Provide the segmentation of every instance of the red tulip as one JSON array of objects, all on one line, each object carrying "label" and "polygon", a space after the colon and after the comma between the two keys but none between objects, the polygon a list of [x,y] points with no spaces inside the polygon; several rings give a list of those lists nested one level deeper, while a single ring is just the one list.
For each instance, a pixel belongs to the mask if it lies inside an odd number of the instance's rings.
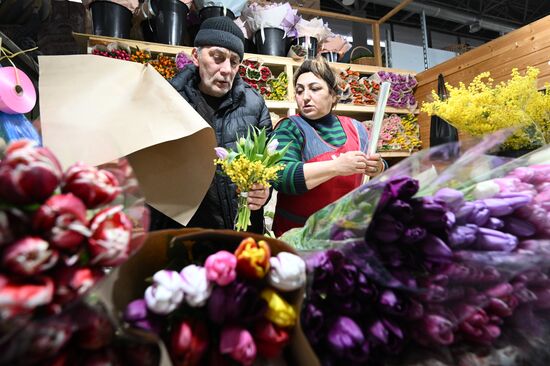
[{"label": "red tulip", "polygon": [[71,194],[61,194],[50,197],[38,210],[33,217],[33,230],[43,233],[53,246],[59,249],[74,251],[78,250],[80,245],[88,234],[86,215],[86,208],[80,199]]},{"label": "red tulip", "polygon": [[102,273],[96,270],[88,268],[67,267],[63,267],[54,272],[53,276],[56,284],[55,297],[55,303],[65,304],[84,294],[102,277]]},{"label": "red tulip", "polygon": [[173,362],[175,366],[189,366],[200,365],[204,355],[208,347],[208,330],[204,323],[199,320],[186,320],[175,326],[171,336],[171,349],[170,349]]},{"label": "red tulip", "polygon": [[126,261],[130,253],[130,243],[132,228],[132,224],[130,220],[122,211],[121,205],[106,208],[97,213],[91,221],[90,225],[91,233],[89,240],[89,248],[91,256],[91,263],[96,265],[105,266],[116,266]]},{"label": "red tulip", "polygon": [[34,142],[27,140],[19,140],[10,144],[6,150],[4,158],[0,163],[0,198],[9,203],[16,204],[21,204],[40,203],[50,197],[58,185],[62,176],[62,172],[60,164],[51,151],[43,147],[37,147]]},{"label": "red tulip", "polygon": [[287,331],[277,327],[269,321],[263,320],[256,324],[253,333],[256,345],[258,355],[268,359],[277,357],[281,354],[283,349],[289,343],[289,335]]},{"label": "red tulip", "polygon": [[7,277],[0,275],[0,319],[9,318],[21,314],[29,313],[37,307],[48,304],[52,301],[54,289],[53,281],[47,277],[41,277],[36,282],[30,283],[26,283],[10,282]]},{"label": "red tulip", "polygon": [[56,264],[59,257],[57,251],[51,247],[49,243],[41,238],[37,237],[25,237],[10,245],[6,248],[2,254],[2,265],[11,272],[18,274],[30,276],[43,272],[51,268]]},{"label": "red tulip", "polygon": [[111,172],[86,165],[82,163],[76,163],[70,167],[65,173],[61,186],[63,193],[71,193],[80,198],[89,209],[98,207],[112,202],[120,192],[120,188],[117,180]]}]

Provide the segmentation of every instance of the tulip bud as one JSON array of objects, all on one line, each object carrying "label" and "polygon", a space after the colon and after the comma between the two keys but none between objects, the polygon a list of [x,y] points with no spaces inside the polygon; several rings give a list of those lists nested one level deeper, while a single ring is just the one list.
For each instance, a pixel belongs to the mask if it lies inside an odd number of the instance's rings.
[{"label": "tulip bud", "polygon": [[268,273],[269,267],[270,252],[269,245],[264,240],[260,240],[257,244],[254,239],[249,237],[243,240],[235,251],[235,255],[237,259],[237,272],[245,278],[254,279],[262,279]]},{"label": "tulip bud", "polygon": [[170,353],[175,366],[197,366],[202,364],[201,362],[208,347],[209,339],[208,334],[208,330],[204,323],[200,320],[192,319],[194,320],[185,320],[175,326],[172,331],[170,347]]},{"label": "tulip bud", "polygon": [[216,154],[219,159],[224,160],[226,159],[229,153],[228,152],[225,148],[221,147],[214,147]]},{"label": "tulip bud", "polygon": [[21,204],[40,203],[50,197],[59,184],[62,174],[60,163],[58,161],[49,149],[42,147],[37,147],[35,142],[27,140],[17,140],[9,145],[6,150],[5,155],[0,164],[0,198],[6,202],[14,204]]},{"label": "tulip bud", "polygon": [[125,310],[123,316],[124,321],[134,327],[153,332],[159,334],[161,330],[160,327],[160,322],[158,318],[148,310],[146,302],[144,299],[138,299],[131,302],[127,305]]},{"label": "tulip bud", "polygon": [[365,340],[364,334],[355,321],[348,317],[342,316],[337,317],[329,328],[327,336],[328,347],[339,357],[345,359],[349,359],[352,355],[359,362],[367,360],[369,352],[369,344]]},{"label": "tulip bud", "polygon": [[493,197],[498,193],[500,192],[500,187],[497,183],[492,180],[488,180],[490,181],[486,181],[478,183],[477,183],[472,193],[473,195],[476,199],[483,199]]},{"label": "tulip bud", "polygon": [[10,243],[14,241],[27,233],[29,230],[28,225],[29,227],[30,220],[28,216],[22,211],[16,208],[6,208],[1,210],[0,211],[0,246]]},{"label": "tulip bud", "polygon": [[206,268],[195,265],[187,265],[180,273],[182,280],[181,284],[183,289],[186,303],[192,307],[200,307],[204,305],[212,292],[212,284],[207,280]]},{"label": "tulip bud", "polygon": [[290,291],[298,289],[304,285],[306,281],[306,265],[302,258],[291,253],[285,252],[281,252],[275,257],[270,257],[270,264],[271,268],[268,275],[268,282],[275,288],[282,291]]},{"label": "tulip bud", "polygon": [[12,244],[5,249],[2,255],[2,265],[13,273],[30,276],[43,272],[53,267],[56,263],[58,259],[58,254],[56,250],[51,248],[48,242],[38,237],[25,237]]},{"label": "tulip bud", "polygon": [[90,222],[91,235],[88,241],[92,264],[102,266],[116,266],[126,261],[130,253],[130,243],[132,227],[131,221],[122,211],[122,206],[107,207],[96,214]]},{"label": "tulip bud", "polygon": [[120,192],[120,188],[117,180],[111,172],[86,165],[82,163],[77,163],[69,167],[65,173],[61,187],[63,193],[71,193],[80,198],[87,208],[92,209],[112,202]]},{"label": "tulip bud", "polygon": [[155,273],[153,277],[153,284],[146,289],[145,294],[145,300],[149,310],[157,314],[167,314],[173,311],[184,301],[183,280],[177,271],[162,270]]},{"label": "tulip bud", "polygon": [[531,222],[513,217],[506,217],[502,220],[504,221],[504,226],[503,231],[507,232],[520,238],[527,238],[533,236],[536,232],[536,228]]},{"label": "tulip bud", "polygon": [[258,355],[268,359],[272,359],[280,356],[284,347],[288,344],[290,338],[288,332],[275,326],[270,322],[264,320],[259,322],[255,325],[253,333]]},{"label": "tulip bud", "polygon": [[235,327],[227,327],[221,330],[220,344],[219,349],[221,354],[226,354],[236,361],[245,366],[251,366],[256,358],[256,346],[252,336],[246,329]]},{"label": "tulip bud", "polygon": [[76,267],[63,267],[59,268],[53,273],[53,277],[56,283],[55,298],[55,303],[65,304],[83,295],[96,284],[103,275],[100,271],[88,268]]},{"label": "tulip bud", "polygon": [[273,154],[277,149],[279,142],[277,139],[272,139],[267,146],[267,150],[269,154]]},{"label": "tulip bud", "polygon": [[0,319],[10,318],[17,315],[29,313],[37,307],[51,303],[53,297],[54,287],[53,281],[47,277],[40,277],[31,283],[27,283],[11,282],[7,277],[0,275]]},{"label": "tulip bud", "polygon": [[476,242],[475,247],[480,250],[493,251],[502,251],[509,252],[516,248],[518,241],[517,237],[509,234],[494,230],[486,228],[479,228]]},{"label": "tulip bud", "polygon": [[464,194],[457,190],[450,188],[442,188],[435,193],[434,196],[435,199],[445,202],[449,208],[454,209],[459,207],[464,201]]},{"label": "tulip bud", "polygon": [[205,267],[207,275],[207,279],[216,283],[220,286],[225,286],[232,282],[236,277],[236,270],[237,260],[234,254],[233,254],[223,250],[211,255],[206,259],[204,267]]},{"label": "tulip bud", "polygon": [[269,288],[265,288],[262,292],[260,296],[266,301],[268,307],[265,316],[268,320],[281,327],[290,327],[295,325],[297,317],[296,313],[293,307],[289,304],[273,290]]},{"label": "tulip bud", "polygon": [[82,349],[96,350],[106,346],[110,343],[114,336],[115,329],[109,317],[103,308],[99,307],[95,308],[87,305],[78,308],[74,316],[79,325],[77,330],[74,335],[74,342]]}]

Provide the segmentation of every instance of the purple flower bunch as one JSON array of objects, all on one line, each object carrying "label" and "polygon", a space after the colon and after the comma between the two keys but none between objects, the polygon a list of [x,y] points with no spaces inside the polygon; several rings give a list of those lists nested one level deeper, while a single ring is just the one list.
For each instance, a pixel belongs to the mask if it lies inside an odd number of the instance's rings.
[{"label": "purple flower bunch", "polygon": [[175,60],[176,66],[178,70],[182,70],[186,66],[192,64],[193,62],[190,56],[186,53],[182,51],[183,52],[180,52],[176,55]]},{"label": "purple flower bunch", "polygon": [[357,238],[357,234],[348,229],[336,227],[332,231],[332,240],[348,239],[343,247],[317,253],[306,260],[311,281],[309,294],[302,315],[302,323],[305,333],[323,364],[377,364],[399,356],[405,349],[418,348],[428,349],[491,346],[498,340],[513,339],[502,334],[542,335],[540,320],[544,318],[544,311],[550,307],[550,244],[547,231],[548,213],[545,197],[550,179],[550,165],[516,169],[507,177],[483,183],[498,186],[492,193],[467,202],[462,192],[445,187],[432,196],[414,197],[418,189],[418,182],[408,177],[394,178],[387,182],[368,230],[364,238]]},{"label": "purple flower bunch", "polygon": [[384,71],[380,71],[377,73],[372,75],[371,79],[380,83],[386,81],[391,83],[391,88],[388,100],[387,105],[398,108],[402,108],[415,109],[417,105],[417,102],[413,94],[414,89],[417,85],[417,79],[412,75],[396,74],[396,73]]}]

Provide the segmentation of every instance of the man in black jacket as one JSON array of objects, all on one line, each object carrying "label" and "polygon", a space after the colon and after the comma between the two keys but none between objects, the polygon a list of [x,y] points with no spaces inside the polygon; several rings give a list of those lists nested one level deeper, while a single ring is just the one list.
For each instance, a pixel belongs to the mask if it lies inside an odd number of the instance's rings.
[{"label": "man in black jacket", "polygon": [[[171,83],[188,103],[208,122],[215,132],[218,146],[233,150],[238,136],[246,136],[249,127],[254,126],[260,128],[265,127],[270,134],[272,127],[268,110],[262,97],[239,77],[238,71],[244,52],[244,36],[241,30],[229,17],[214,17],[204,21],[194,41],[192,56],[194,65],[189,65],[172,79]],[[227,177],[220,175],[218,170],[207,193],[195,214],[186,226],[222,229],[233,229],[237,210],[237,196],[236,187]],[[256,184],[248,194],[248,204],[252,211],[250,232],[264,233],[263,207],[269,198],[269,190]],[[151,230],[182,227],[178,223],[151,207]]]}]

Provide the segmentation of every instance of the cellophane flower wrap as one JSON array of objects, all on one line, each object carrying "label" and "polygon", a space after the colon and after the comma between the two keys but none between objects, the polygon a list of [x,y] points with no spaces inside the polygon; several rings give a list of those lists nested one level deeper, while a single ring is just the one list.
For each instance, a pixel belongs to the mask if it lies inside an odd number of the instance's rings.
[{"label": "cellophane flower wrap", "polygon": [[544,145],[548,140],[548,134],[550,123],[550,94],[539,92],[537,85],[537,77],[540,71],[536,68],[528,67],[523,75],[517,69],[513,69],[509,80],[494,85],[489,72],[485,72],[476,76],[468,86],[462,83],[455,87],[447,83],[448,97],[442,100],[436,93],[432,92],[433,101],[422,105],[422,110],[432,115],[436,115],[444,119],[460,130],[474,136],[481,136],[503,128],[516,127],[517,129],[500,148],[504,150],[534,149]]},{"label": "cellophane flower wrap", "polygon": [[247,192],[251,189],[254,184],[262,184],[266,189],[270,187],[272,182],[277,178],[277,173],[285,167],[280,161],[288,149],[287,145],[282,150],[277,150],[278,144],[278,139],[268,138],[265,129],[250,128],[246,137],[237,137],[236,150],[227,150],[221,147],[214,148],[218,157],[214,163],[219,166],[219,171],[229,177],[236,186],[239,193],[238,200],[238,210],[235,225],[235,230],[240,231],[246,231],[250,223],[250,216],[251,212],[247,202]]},{"label": "cellophane flower wrap", "polygon": [[116,320],[112,318],[107,306],[95,296],[89,296],[80,301],[75,303],[60,314],[33,321],[26,325],[24,330],[17,332],[11,336],[10,341],[4,344],[0,356],[0,365],[122,365],[155,366],[159,365],[160,357],[160,350],[157,343],[137,336],[122,332],[118,329]]},{"label": "cellophane flower wrap", "polygon": [[131,327],[154,332],[165,342],[174,365],[237,364],[241,365],[264,364],[281,358],[290,341],[299,318],[298,310],[306,280],[306,266],[304,260],[287,248],[275,246],[260,238],[237,236],[232,232],[231,237],[209,229],[205,232],[176,237],[169,246],[167,267],[155,273],[142,298],[136,299],[127,305],[124,318]]},{"label": "cellophane flower wrap", "polygon": [[260,31],[262,36],[262,41],[265,41],[264,28],[278,28],[283,30],[284,34],[283,38],[290,37],[297,37],[297,32],[295,27],[301,18],[297,13],[298,11],[291,6],[290,3],[278,3],[260,4],[253,2],[246,7],[242,13],[242,19],[250,32],[253,36],[258,31]]},{"label": "cellophane flower wrap", "polygon": [[[509,134],[499,133],[466,150],[459,145],[451,144],[423,151],[397,165],[367,185],[359,188],[310,218],[304,228],[289,232],[280,238],[304,249],[308,271],[308,295],[302,311],[302,327],[322,364],[401,365],[544,365],[550,357],[544,345],[548,336],[547,295],[550,269],[547,192],[550,168],[549,149],[543,149],[521,159],[509,160],[482,154],[507,138]],[[460,158],[449,163],[449,150],[458,150]]]},{"label": "cellophane flower wrap", "polygon": [[[148,224],[148,215],[135,178],[126,160],[112,162],[99,168],[80,163],[76,163],[64,170],[52,152],[47,148],[38,146],[30,140],[17,140],[8,145],[0,161],[0,266],[0,349],[8,345],[13,337],[24,331],[29,324],[64,312],[66,308],[81,298],[100,280],[114,268],[126,261],[142,244]],[[14,360],[26,351],[21,343],[19,353],[14,352],[4,356]],[[27,343],[28,349],[32,351],[34,345]]]}]

